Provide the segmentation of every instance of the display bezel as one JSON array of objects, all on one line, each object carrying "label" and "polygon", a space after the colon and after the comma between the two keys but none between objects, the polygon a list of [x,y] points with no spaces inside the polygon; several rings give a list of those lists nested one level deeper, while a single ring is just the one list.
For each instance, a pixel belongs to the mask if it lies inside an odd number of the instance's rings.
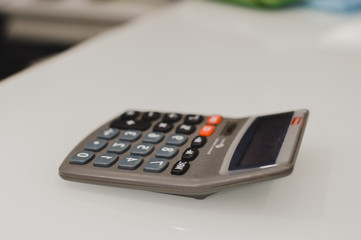
[{"label": "display bezel", "polygon": [[[290,118],[290,122],[282,144],[274,164],[271,164],[246,168],[230,168],[232,159],[235,152],[240,142],[254,122],[256,121],[259,116],[256,116],[249,118],[240,130],[232,142],[226,154],[220,169],[219,174],[224,175],[238,174],[246,172],[259,171],[263,169],[270,168],[274,168],[278,166],[283,165],[290,164],[293,159],[293,154],[294,150],[297,146],[298,136],[300,135],[304,120],[306,116],[306,110],[300,110],[292,112],[288,112],[293,115]],[[297,124],[293,124],[294,119],[301,119]],[[272,116],[271,114],[267,116]]]}]

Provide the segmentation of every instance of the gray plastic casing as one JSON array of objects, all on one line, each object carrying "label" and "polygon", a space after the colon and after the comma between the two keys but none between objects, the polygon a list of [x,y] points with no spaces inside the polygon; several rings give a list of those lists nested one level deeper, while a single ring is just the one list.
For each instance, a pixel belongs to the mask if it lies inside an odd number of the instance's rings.
[{"label": "gray plastic casing", "polygon": [[[70,158],[78,152],[84,150],[84,146],[90,141],[97,138],[99,132],[108,128],[114,119],[106,123],[94,131],[76,146],[64,160],[59,169],[59,175],[64,179],[74,181],[151,191],[197,198],[202,199],[221,190],[243,184],[265,180],[285,176],[292,172],[302,139],[309,113],[308,109],[293,111],[292,123],[296,122],[298,124],[290,124],[285,138],[275,164],[255,168],[232,171],[228,171],[228,166],[236,146],[248,128],[257,117],[262,117],[263,115],[237,119],[227,118],[223,118],[222,122],[216,126],[215,132],[208,138],[206,145],[199,149],[199,155],[195,160],[190,162],[190,167],[186,173],[180,176],[171,174],[171,169],[175,163],[181,159],[181,155],[190,145],[192,139],[198,136],[200,128],[205,125],[208,116],[204,116],[204,120],[199,124],[196,125],[196,131],[188,136],[188,140],[183,146],[179,147],[179,152],[174,158],[169,160],[169,165],[166,170],[160,173],[144,172],[143,167],[144,163],[138,168],[134,170],[130,170],[118,169],[117,163],[108,168],[94,167],[92,161],[84,165],[70,164]],[[154,157],[157,148],[165,144],[167,136],[175,133],[176,126],[183,123],[185,115],[182,115],[182,119],[174,125],[175,126],[160,143],[156,144],[155,149],[150,155],[144,158],[144,162]],[[131,148],[137,144],[142,142],[142,137],[152,130],[155,125],[161,120],[153,121],[150,128],[142,133],[143,136],[136,141],[131,143]],[[108,141],[108,146],[119,139],[119,135],[112,140]],[[130,155],[130,149],[119,157]],[[106,152],[106,148],[96,154],[98,155]],[[160,119],[164,116],[163,112]]]}]

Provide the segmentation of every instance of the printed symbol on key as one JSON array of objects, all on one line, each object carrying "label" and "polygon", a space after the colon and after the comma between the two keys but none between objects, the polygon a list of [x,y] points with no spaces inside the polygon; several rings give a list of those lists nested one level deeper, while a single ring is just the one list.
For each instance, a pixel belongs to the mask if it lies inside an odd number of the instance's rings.
[{"label": "printed symbol on key", "polygon": [[189,131],[191,128],[191,126],[187,125],[182,125],[181,124],[180,129],[187,131]]},{"label": "printed symbol on key", "polygon": [[130,157],[128,157],[126,158],[127,162],[139,161],[139,159]]},{"label": "printed symbol on key", "polygon": [[150,132],[147,136],[151,138],[157,138],[161,135],[153,132],[151,134]]},{"label": "printed symbol on key", "polygon": [[175,169],[179,170],[183,170],[183,169],[187,163],[188,162],[180,162],[176,165]]},{"label": "printed symbol on key", "polygon": [[106,136],[110,135],[114,133],[114,130],[112,129],[108,129],[104,131],[104,135]]},{"label": "printed symbol on key", "polygon": [[149,164],[158,164],[160,166],[164,164],[166,162],[162,161],[151,161],[153,162],[149,162]]},{"label": "printed symbol on key", "polygon": [[194,152],[192,149],[190,149],[186,151],[186,154],[192,155]]},{"label": "printed symbol on key", "polygon": [[182,141],[184,138],[184,136],[180,135],[174,135],[170,138],[177,140],[178,141]]},{"label": "printed symbol on key", "polygon": [[136,122],[133,120],[129,120],[125,122],[127,123],[126,124],[129,126],[135,125]]},{"label": "printed symbol on key", "polygon": [[111,145],[114,147],[121,147],[122,148],[126,146],[124,143],[121,143],[115,142]]},{"label": "printed symbol on key", "polygon": [[174,152],[175,150],[175,148],[165,147],[164,146],[161,150],[161,151],[166,152]]},{"label": "printed symbol on key", "polygon": [[81,152],[76,155],[76,156],[80,158],[86,158],[90,156],[90,154],[85,152]]}]

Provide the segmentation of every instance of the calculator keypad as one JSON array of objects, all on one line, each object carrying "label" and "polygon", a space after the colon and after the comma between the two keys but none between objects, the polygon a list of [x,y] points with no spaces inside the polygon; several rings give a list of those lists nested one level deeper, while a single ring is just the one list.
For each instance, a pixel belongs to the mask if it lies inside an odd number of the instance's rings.
[{"label": "calculator keypad", "polygon": [[[129,171],[142,169],[145,172],[157,173],[164,172],[171,163],[172,168],[168,170],[168,174],[177,175],[184,175],[188,170],[199,155],[199,149],[203,147],[207,142],[207,137],[211,136],[222,119],[219,115],[214,115],[207,119],[208,123],[203,125],[199,125],[204,121],[204,117],[196,114],[182,115],[178,113],[168,113],[162,114],[158,112],[149,112],[127,111],[109,124],[109,128],[105,128],[97,133],[97,138],[85,144],[84,151],[80,151],[70,158],[70,164],[84,165],[92,161],[92,166],[97,167],[108,168],[117,163],[115,167],[120,171],[128,170]],[[199,128],[198,135],[194,137],[193,133]],[[193,140],[187,144],[189,136]],[[179,154],[180,149],[183,151]]]}]

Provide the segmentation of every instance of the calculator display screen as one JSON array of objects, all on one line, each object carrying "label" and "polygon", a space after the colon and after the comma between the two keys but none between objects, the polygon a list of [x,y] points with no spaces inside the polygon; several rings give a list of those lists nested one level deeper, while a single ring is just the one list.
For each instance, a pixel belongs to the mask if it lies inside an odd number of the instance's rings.
[{"label": "calculator display screen", "polygon": [[289,112],[291,113],[280,114],[262,117],[257,118],[251,125],[239,143],[231,160],[229,170],[233,170],[258,167],[275,164],[279,152],[291,121],[294,112]]}]

